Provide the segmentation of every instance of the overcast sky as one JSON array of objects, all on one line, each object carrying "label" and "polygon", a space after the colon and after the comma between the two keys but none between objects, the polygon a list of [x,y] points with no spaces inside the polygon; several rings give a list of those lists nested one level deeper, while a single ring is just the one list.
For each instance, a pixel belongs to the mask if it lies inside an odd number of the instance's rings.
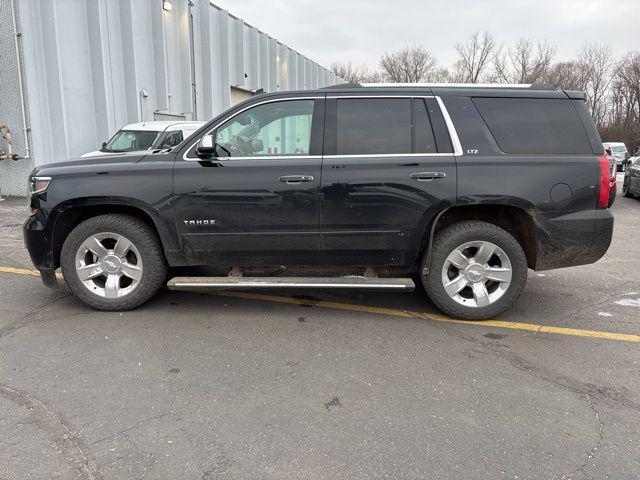
[{"label": "overcast sky", "polygon": [[490,30],[500,44],[508,44],[523,36],[539,40],[548,39],[550,43],[557,46],[557,59],[569,59],[584,42],[607,42],[617,56],[633,49],[640,50],[640,0],[385,0],[213,0],[217,5],[323,65],[350,60],[356,65],[364,64],[370,68],[375,68],[382,53],[396,50],[405,45],[422,45],[435,54],[443,66],[449,67],[457,57],[453,45],[475,31]]}]

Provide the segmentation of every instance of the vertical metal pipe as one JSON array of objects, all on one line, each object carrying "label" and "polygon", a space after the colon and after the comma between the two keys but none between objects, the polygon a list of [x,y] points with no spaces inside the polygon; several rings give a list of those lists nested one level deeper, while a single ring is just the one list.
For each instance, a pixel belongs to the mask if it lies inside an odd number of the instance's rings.
[{"label": "vertical metal pipe", "polygon": [[14,34],[14,38],[16,53],[18,64],[19,96],[20,95],[21,108],[25,147],[25,154],[24,158],[30,158],[29,136],[30,132],[27,122],[27,113],[26,115],[27,106],[25,100],[23,81],[22,52],[20,43],[21,33],[18,29],[18,23],[16,14],[17,4],[17,0],[12,0],[11,3],[12,18]]},{"label": "vertical metal pipe", "polygon": [[192,120],[198,120],[197,103],[196,76],[195,51],[194,30],[194,24],[192,8],[194,4],[191,0],[188,0],[189,33],[190,49],[191,76],[192,98]]}]

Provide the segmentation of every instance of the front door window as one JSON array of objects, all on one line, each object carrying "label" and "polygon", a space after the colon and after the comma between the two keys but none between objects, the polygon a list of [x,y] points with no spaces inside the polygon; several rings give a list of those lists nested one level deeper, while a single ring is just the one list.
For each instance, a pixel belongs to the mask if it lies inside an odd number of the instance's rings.
[{"label": "front door window", "polygon": [[248,157],[301,156],[309,155],[314,100],[291,100],[263,104],[252,108],[234,117],[218,128],[216,135],[216,157]]}]

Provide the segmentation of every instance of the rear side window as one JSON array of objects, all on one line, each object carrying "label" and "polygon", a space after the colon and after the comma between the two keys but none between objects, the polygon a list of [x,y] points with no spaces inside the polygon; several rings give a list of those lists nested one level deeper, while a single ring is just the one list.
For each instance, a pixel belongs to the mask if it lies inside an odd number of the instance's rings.
[{"label": "rear side window", "polygon": [[396,154],[411,153],[411,99],[339,99],[337,103],[337,155],[360,154]]},{"label": "rear side window", "polygon": [[431,121],[432,127],[436,142],[438,151],[440,153],[453,153],[453,148],[447,127],[439,105],[434,97],[425,99]]},{"label": "rear side window", "polygon": [[353,99],[338,99],[336,110],[336,154],[341,155],[355,155],[368,154],[372,155],[422,153],[437,153],[436,142],[427,107],[423,98],[355,98]]},{"label": "rear side window", "polygon": [[581,120],[571,101],[562,99],[491,98],[474,98],[473,101],[502,151],[511,154],[593,154],[592,148]]},{"label": "rear side window", "polygon": [[414,115],[413,126],[414,130],[413,153],[437,153],[434,135],[429,117],[424,99],[418,98],[414,100]]}]

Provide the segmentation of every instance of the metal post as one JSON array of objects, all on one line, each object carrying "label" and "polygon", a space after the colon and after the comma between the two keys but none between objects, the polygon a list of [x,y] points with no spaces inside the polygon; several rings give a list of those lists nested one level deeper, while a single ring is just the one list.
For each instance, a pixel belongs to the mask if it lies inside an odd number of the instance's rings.
[{"label": "metal post", "polygon": [[25,102],[23,69],[22,66],[22,52],[20,42],[21,42],[22,34],[18,28],[18,21],[16,13],[17,5],[17,0],[13,0],[11,3],[12,18],[14,33],[16,55],[18,63],[18,73],[19,91],[22,114],[22,120],[24,136],[25,154],[24,158],[30,158],[30,146],[29,139],[30,129],[27,122],[27,106]]}]

